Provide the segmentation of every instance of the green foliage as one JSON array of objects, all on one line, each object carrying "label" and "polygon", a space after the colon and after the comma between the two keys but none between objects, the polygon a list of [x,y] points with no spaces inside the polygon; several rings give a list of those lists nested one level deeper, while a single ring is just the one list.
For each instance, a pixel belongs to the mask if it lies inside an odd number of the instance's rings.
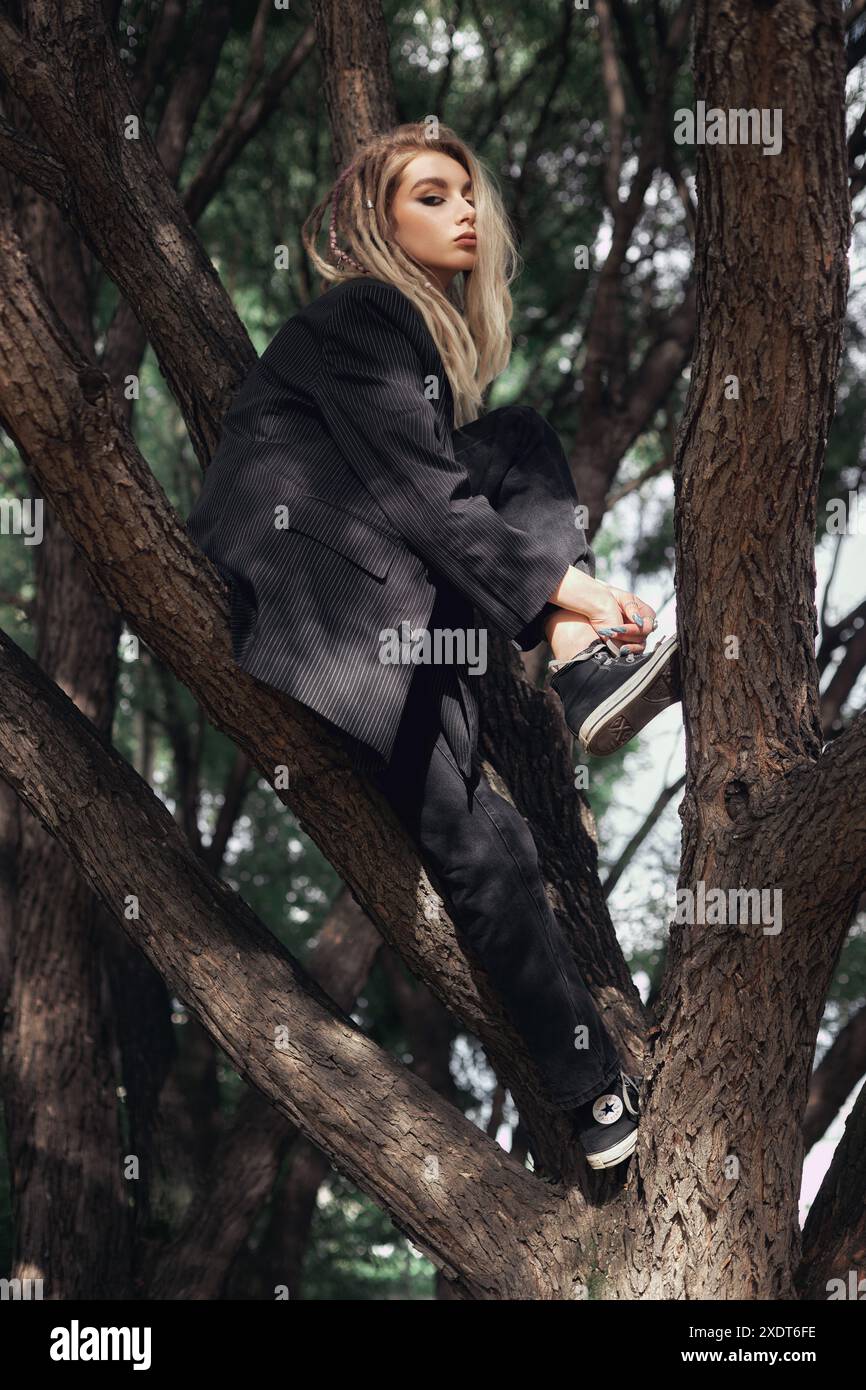
[{"label": "green foliage", "polygon": [[336,1172],[332,1172],[320,1192],[304,1269],[303,1299],[402,1300],[428,1299],[435,1296],[435,1268],[393,1225],[380,1209]]}]

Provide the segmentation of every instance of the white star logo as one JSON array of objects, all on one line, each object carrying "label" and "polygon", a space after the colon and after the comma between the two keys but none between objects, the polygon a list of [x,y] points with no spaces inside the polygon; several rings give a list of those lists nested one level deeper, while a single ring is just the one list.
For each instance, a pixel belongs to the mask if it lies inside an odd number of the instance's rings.
[{"label": "white star logo", "polygon": [[608,1125],[613,1123],[619,1118],[623,1111],[623,1104],[620,1098],[612,1093],[598,1097],[593,1106],[593,1117],[597,1123]]}]

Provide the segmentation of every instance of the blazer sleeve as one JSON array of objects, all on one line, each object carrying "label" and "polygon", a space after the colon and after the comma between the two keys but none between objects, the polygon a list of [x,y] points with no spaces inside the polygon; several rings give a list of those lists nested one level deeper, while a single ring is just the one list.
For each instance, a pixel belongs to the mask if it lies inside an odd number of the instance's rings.
[{"label": "blazer sleeve", "polygon": [[410,548],[469,598],[512,641],[541,610],[565,575],[561,560],[546,551],[543,538],[505,523],[485,496],[472,495],[469,475],[455,458],[450,436],[443,445],[436,434],[434,405],[424,392],[423,363],[400,321],[411,310],[400,293],[372,283],[362,285],[357,293],[339,296],[319,326],[322,369],[312,393],[340,450]]}]

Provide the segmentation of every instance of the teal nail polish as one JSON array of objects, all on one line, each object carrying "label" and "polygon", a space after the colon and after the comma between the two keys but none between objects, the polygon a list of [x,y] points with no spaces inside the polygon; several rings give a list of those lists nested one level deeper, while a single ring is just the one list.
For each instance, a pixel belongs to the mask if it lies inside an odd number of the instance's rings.
[{"label": "teal nail polish", "polygon": [[601,635],[610,636],[613,630],[614,629],[608,628],[601,628],[596,631]]},{"label": "teal nail polish", "polygon": [[639,625],[642,629],[643,625],[643,618],[634,612],[631,616],[637,625]]},{"label": "teal nail polish", "polygon": [[627,629],[623,626],[618,626],[613,628],[613,632],[614,631],[622,633],[625,633]]}]

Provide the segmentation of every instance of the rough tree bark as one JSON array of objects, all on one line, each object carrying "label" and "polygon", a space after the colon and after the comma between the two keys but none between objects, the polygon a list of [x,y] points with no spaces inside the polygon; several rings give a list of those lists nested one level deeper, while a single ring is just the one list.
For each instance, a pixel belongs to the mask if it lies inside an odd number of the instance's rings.
[{"label": "rough tree bark", "polygon": [[[781,109],[784,143],[778,156],[765,156],[759,143],[699,145],[696,268],[699,289],[697,345],[675,459],[678,614],[688,740],[680,888],[781,890],[783,923],[775,936],[744,920],[673,926],[659,1013],[663,1027],[654,1053],[650,1120],[641,1144],[644,1205],[630,1224],[628,1287],[644,1296],[759,1299],[791,1296],[800,1248],[797,1208],[803,1153],[802,1122],[816,1037],[826,993],[862,882],[864,829],[861,797],[842,772],[840,742],[861,765],[864,718],[823,755],[817,696],[814,539],[818,482],[833,412],[847,290],[850,219],[844,120],[844,68],[840,8],[833,2],[759,8],[745,0],[700,0],[695,31],[695,98],[713,108]],[[838,776],[840,801],[830,799]]]}]

